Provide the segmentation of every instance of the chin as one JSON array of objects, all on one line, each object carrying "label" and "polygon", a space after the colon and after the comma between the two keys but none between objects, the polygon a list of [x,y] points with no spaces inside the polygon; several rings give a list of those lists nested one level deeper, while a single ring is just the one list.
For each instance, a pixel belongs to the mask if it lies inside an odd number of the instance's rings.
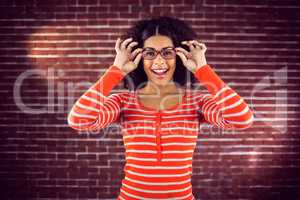
[{"label": "chin", "polygon": [[153,83],[158,86],[164,86],[168,85],[171,81],[172,80],[152,80],[152,84]]},{"label": "chin", "polygon": [[161,86],[165,86],[169,84],[171,81],[172,83],[173,78],[171,77],[173,77],[173,73],[170,71],[171,72],[167,73],[165,77],[161,78],[156,77],[151,74],[152,75],[151,77],[151,81],[156,85]]}]

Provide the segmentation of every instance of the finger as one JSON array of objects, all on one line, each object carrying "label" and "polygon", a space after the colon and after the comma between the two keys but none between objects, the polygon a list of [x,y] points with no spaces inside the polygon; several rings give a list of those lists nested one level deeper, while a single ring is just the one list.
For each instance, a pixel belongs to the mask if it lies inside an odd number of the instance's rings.
[{"label": "finger", "polygon": [[131,54],[131,60],[133,60],[136,56],[138,53],[142,52],[142,48],[137,48],[139,49],[135,49]]},{"label": "finger", "polygon": [[135,58],[133,62],[134,62],[137,67],[142,57],[142,53],[141,52],[139,53],[138,54]]},{"label": "finger", "polygon": [[202,47],[198,41],[194,40],[193,40],[190,42],[194,45],[195,45],[196,48],[198,48],[202,49]]},{"label": "finger", "polygon": [[138,42],[131,42],[127,47],[127,51],[131,52],[132,48],[138,44]]},{"label": "finger", "polygon": [[119,37],[116,42],[115,47],[116,52],[119,52],[120,48],[121,39]]},{"label": "finger", "polygon": [[190,51],[194,50],[195,47],[194,46],[190,41],[183,41],[182,44],[187,45],[189,47]]},{"label": "finger", "polygon": [[129,45],[127,44],[131,42],[133,38],[129,38],[125,40],[124,40],[121,45],[121,50],[126,49],[126,46]]},{"label": "finger", "polygon": [[195,40],[192,41],[192,43],[197,47],[195,48],[200,48],[202,50],[206,50],[206,48],[205,44]]},{"label": "finger", "polygon": [[176,52],[176,53],[181,59],[183,64],[186,63],[187,59],[186,55],[182,52],[178,52],[180,51]]},{"label": "finger", "polygon": [[179,52],[185,53],[184,54],[186,57],[188,59],[192,57],[190,52],[189,52],[183,48],[179,47],[178,48]]},{"label": "finger", "polygon": [[187,56],[190,54],[188,51],[181,47],[174,48],[176,49],[176,50],[183,53]]},{"label": "finger", "polygon": [[193,40],[187,42],[191,45],[191,46],[194,50],[196,47],[193,41]]},{"label": "finger", "polygon": [[202,48],[205,52],[207,49],[207,48],[205,44],[203,43],[198,43],[204,48]]}]

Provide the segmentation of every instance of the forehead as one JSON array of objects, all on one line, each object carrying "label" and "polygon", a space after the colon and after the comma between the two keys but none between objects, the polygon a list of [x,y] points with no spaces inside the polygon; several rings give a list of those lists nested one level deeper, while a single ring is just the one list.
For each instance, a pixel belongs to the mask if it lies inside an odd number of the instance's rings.
[{"label": "forehead", "polygon": [[150,37],[144,41],[144,48],[147,47],[151,47],[156,49],[159,50],[165,47],[173,47],[173,43],[171,39],[172,38],[170,38],[166,36],[159,35],[155,35]]}]

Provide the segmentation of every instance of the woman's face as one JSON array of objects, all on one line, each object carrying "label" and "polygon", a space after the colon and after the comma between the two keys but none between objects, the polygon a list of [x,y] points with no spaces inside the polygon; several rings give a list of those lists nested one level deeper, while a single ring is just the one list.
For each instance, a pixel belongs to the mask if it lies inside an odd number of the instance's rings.
[{"label": "woman's face", "polygon": [[[164,51],[164,56],[169,58],[163,58],[161,54],[159,53],[157,55],[154,59],[146,59],[144,56],[143,62],[144,70],[147,75],[148,79],[148,81],[150,81],[156,85],[161,86],[167,85],[172,79],[173,81],[173,76],[176,66],[176,53],[175,56],[170,56],[172,51],[169,50],[174,46],[172,41],[169,37],[160,35],[156,35],[150,37],[144,41],[144,49],[150,49],[160,52],[163,48],[164,49],[168,51]],[[147,55],[151,55],[151,52]]]}]

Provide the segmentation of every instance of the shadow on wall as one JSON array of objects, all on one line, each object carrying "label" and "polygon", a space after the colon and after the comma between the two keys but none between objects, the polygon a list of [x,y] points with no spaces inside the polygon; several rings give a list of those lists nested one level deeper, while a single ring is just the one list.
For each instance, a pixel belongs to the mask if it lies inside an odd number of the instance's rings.
[{"label": "shadow on wall", "polygon": [[[0,61],[7,63],[3,65],[9,75],[4,77],[5,85],[9,85],[12,89],[7,98],[0,100],[6,107],[1,118],[5,120],[6,125],[2,130],[2,136],[6,137],[3,143],[1,142],[1,199],[60,198],[77,198],[81,196],[99,199],[99,195],[105,192],[107,198],[115,196],[119,188],[121,179],[123,171],[117,166],[123,166],[124,154],[120,140],[121,135],[115,131],[110,135],[105,135],[107,142],[101,142],[103,131],[90,135],[80,135],[75,133],[66,124],[67,115],[76,98],[92,84],[98,77],[111,61],[113,52],[108,48],[113,46],[111,37],[116,37],[117,33],[109,35],[104,29],[110,32],[107,25],[97,25],[96,29],[78,25],[80,20],[65,19],[61,22],[47,14],[47,12],[35,7],[35,13],[44,13],[44,16],[36,14],[21,15],[15,12],[11,17],[10,24],[15,32],[9,32],[12,36],[7,36],[6,49],[16,48],[22,50],[11,50],[12,55]],[[115,152],[116,148],[112,149],[109,145],[119,146],[119,153]],[[109,163],[118,163],[119,165],[111,167]],[[83,19],[84,23],[88,23],[88,19]],[[104,63],[101,67],[98,63]]]}]

